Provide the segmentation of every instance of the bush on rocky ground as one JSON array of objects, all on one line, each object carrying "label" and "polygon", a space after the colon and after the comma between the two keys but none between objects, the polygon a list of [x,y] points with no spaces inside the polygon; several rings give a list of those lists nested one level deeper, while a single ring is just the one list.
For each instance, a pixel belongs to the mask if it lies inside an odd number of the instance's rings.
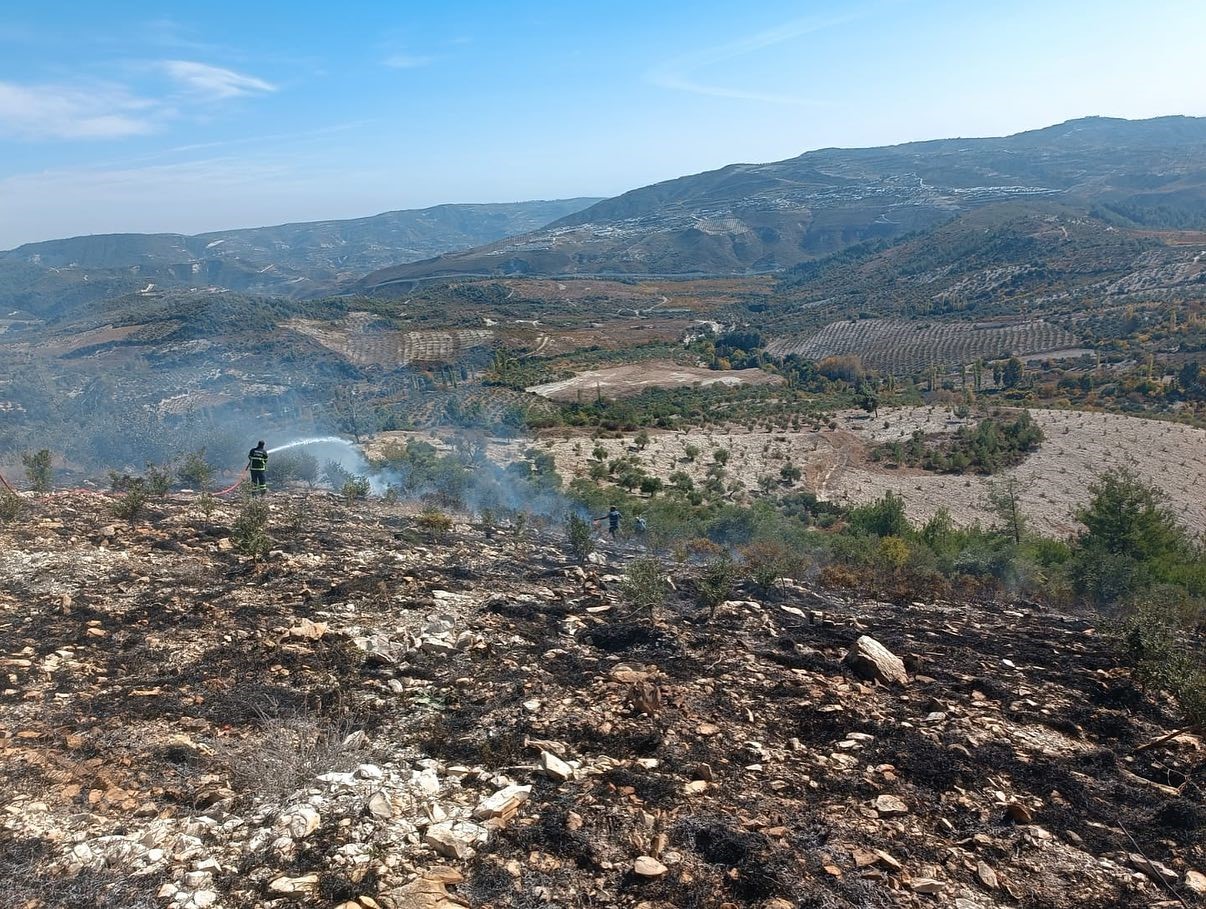
[{"label": "bush on rocky ground", "polygon": [[627,567],[624,579],[620,586],[620,593],[626,603],[635,611],[647,613],[651,618],[656,609],[664,605],[670,588],[667,579],[665,567],[659,559],[652,557],[640,557],[630,562]]},{"label": "bush on rocky ground", "polygon": [[5,489],[0,491],[0,523],[10,523],[20,518],[25,509],[25,501],[18,495]]},{"label": "bush on rocky ground", "polygon": [[225,747],[220,756],[237,791],[252,794],[258,799],[271,799],[285,796],[309,783],[319,773],[348,771],[367,758],[365,748],[349,719],[308,713],[276,715],[267,710],[260,710],[259,735]]},{"label": "bush on rocky ground", "polygon": [[270,514],[268,505],[264,499],[248,496],[243,501],[238,515],[232,527],[231,538],[236,548],[241,554],[257,558],[266,554],[271,548],[272,542],[267,532],[267,525]]},{"label": "bush on rocky ground", "polygon": [[134,524],[144,513],[148,498],[147,492],[142,482],[127,484],[125,493],[110,505],[110,511],[114,516]]}]

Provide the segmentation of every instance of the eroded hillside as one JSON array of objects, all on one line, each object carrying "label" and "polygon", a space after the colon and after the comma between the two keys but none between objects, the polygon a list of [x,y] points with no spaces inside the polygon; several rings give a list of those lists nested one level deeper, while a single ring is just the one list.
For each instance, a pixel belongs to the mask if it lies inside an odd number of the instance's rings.
[{"label": "eroded hillside", "polygon": [[[273,496],[269,553],[259,561],[240,555],[231,534],[241,506],[177,498],[154,504],[139,523],[115,522],[104,496],[69,494],[28,500],[28,513],[0,530],[0,616],[5,682],[0,698],[0,906],[58,906],[633,907],[1142,906],[1202,903],[1205,817],[1202,739],[1186,734],[1143,748],[1178,727],[1170,707],[1137,689],[1090,620],[1010,603],[884,603],[854,600],[792,580],[779,591],[737,590],[710,621],[695,601],[696,568],[670,563],[675,590],[652,617],[627,607],[619,591],[637,550],[608,548],[582,566],[569,559],[560,531],[457,521],[450,529],[402,504],[347,503],[326,494]],[[857,674],[846,653],[865,635],[900,657]]]}]

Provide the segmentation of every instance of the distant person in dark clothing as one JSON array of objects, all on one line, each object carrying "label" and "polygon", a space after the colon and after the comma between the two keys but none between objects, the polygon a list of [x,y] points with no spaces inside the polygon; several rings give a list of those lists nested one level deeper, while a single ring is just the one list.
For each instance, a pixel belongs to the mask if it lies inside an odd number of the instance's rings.
[{"label": "distant person in dark clothing", "polygon": [[596,523],[604,520],[608,520],[608,532],[614,540],[617,536],[622,515],[616,506],[612,505],[607,514],[601,517],[596,519]]},{"label": "distant person in dark clothing", "polygon": [[264,495],[267,491],[266,473],[268,461],[268,453],[265,446],[265,442],[261,440],[248,454],[248,467],[251,479],[251,490],[253,495]]}]

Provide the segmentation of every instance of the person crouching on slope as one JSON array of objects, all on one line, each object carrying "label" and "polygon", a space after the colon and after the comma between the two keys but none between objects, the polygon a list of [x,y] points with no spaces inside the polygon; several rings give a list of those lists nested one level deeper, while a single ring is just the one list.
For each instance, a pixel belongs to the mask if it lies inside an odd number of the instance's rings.
[{"label": "person crouching on slope", "polygon": [[251,484],[252,495],[263,495],[267,493],[266,473],[268,461],[268,453],[265,447],[265,442],[261,440],[248,454],[248,468],[250,472]]}]

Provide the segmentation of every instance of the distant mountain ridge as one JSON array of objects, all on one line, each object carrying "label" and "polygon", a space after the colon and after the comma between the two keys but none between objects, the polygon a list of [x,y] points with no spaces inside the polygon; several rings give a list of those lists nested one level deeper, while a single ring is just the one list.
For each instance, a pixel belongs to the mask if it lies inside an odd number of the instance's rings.
[{"label": "distant mountain ridge", "polygon": [[1052,197],[1132,227],[1206,227],[1206,118],[1167,117],[1138,121],[1091,117],[1001,138],[941,139],[870,149],[822,149],[770,164],[738,164],[637,189],[581,210],[525,235],[372,273],[354,287],[369,291],[415,280],[458,275],[557,274],[642,275],[737,274],[784,270],[870,240],[891,239],[934,227],[985,204]]},{"label": "distant mountain ridge", "polygon": [[600,200],[592,197],[562,200],[488,204],[451,204],[416,210],[394,211],[358,219],[306,222],[187,235],[175,234],[102,234],[31,243],[0,253],[0,306],[42,314],[59,299],[85,302],[121,294],[160,289],[215,289],[295,297],[311,295],[377,268],[471,247],[538,228]]}]

